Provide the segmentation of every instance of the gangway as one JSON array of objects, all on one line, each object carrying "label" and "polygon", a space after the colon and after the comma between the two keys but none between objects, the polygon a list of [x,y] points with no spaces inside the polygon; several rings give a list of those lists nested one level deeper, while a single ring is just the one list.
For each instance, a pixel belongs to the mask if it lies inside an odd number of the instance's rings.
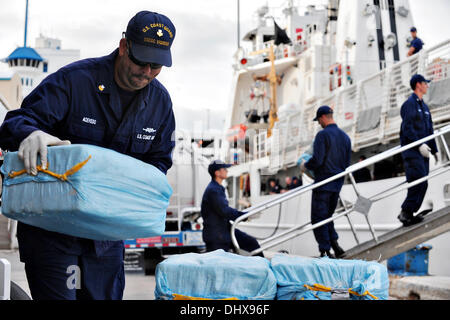
[{"label": "gangway", "polygon": [[407,251],[424,242],[450,230],[450,205],[444,208],[426,215],[423,221],[417,224],[407,227],[402,227],[386,233],[380,236],[377,241],[371,240],[363,243],[351,249],[346,251],[342,258],[345,259],[351,259],[372,260],[383,261],[403,252]]},{"label": "gangway", "polygon": [[[299,187],[261,203],[244,210],[245,214],[236,219],[231,226],[231,236],[234,247],[239,254],[248,255],[254,255],[292,239],[321,226],[345,216],[347,219],[357,244],[354,248],[347,251],[345,258],[359,258],[379,260],[388,258],[447,231],[450,229],[450,207],[447,206],[436,212],[430,213],[420,224],[395,230],[378,237],[369,219],[370,208],[374,202],[383,200],[395,194],[442,174],[450,171],[450,150],[444,135],[450,136],[450,124],[437,130],[431,135],[402,147],[398,146],[360,162],[350,166],[344,171],[334,176],[319,182]],[[342,205],[330,218],[314,224],[310,222],[302,225],[296,225],[261,241],[258,249],[248,252],[240,248],[235,236],[235,230],[238,224],[258,214],[264,214],[267,209],[277,206],[281,206],[287,201],[335,180],[348,176],[358,199],[353,203],[340,200]],[[361,194],[353,176],[353,172],[389,158],[404,151],[418,146],[432,139],[440,141],[439,151],[441,164],[436,165],[426,176],[409,183],[405,181],[401,183],[370,196]],[[351,213],[358,213],[364,215],[373,239],[361,244],[357,235],[356,230],[350,218]]]}]

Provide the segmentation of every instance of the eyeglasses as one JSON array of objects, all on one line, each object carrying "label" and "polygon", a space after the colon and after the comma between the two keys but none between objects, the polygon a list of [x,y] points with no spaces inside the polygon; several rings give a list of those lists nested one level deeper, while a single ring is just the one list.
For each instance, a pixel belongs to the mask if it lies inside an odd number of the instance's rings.
[{"label": "eyeglasses", "polygon": [[160,64],[149,62],[151,63],[145,62],[143,62],[139,60],[133,56],[130,49],[129,48],[129,43],[127,40],[127,51],[129,59],[135,64],[141,67],[145,67],[148,65],[149,65],[151,69],[158,69],[162,68],[162,65]]}]

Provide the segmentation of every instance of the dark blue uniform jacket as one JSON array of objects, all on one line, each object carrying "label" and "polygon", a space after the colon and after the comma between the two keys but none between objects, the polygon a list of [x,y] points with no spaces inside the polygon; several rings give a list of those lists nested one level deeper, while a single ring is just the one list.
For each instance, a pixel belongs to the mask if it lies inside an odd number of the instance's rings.
[{"label": "dark blue uniform jacket", "polygon": [[[430,135],[434,133],[432,123],[431,114],[428,107],[423,100],[420,100],[414,92],[403,104],[401,108],[401,113],[402,121],[400,131],[400,141],[402,146],[406,145]],[[419,145],[417,147],[407,150],[402,153],[403,158],[422,158],[422,157],[419,151]],[[431,153],[434,154],[438,152],[435,140],[433,139],[426,143],[431,149]]]},{"label": "dark blue uniform jacket", "polygon": [[236,219],[244,213],[233,208],[229,207],[224,187],[222,186],[213,179],[208,185],[203,195],[201,206],[201,214],[204,222],[203,237],[203,241],[211,243],[211,242],[218,243],[230,243],[231,241],[230,230],[231,226],[229,221]]},{"label": "dark blue uniform jacket", "polygon": [[[3,150],[16,151],[22,140],[35,130],[42,130],[63,140],[68,139],[74,144],[90,144],[111,149],[153,165],[165,174],[172,164],[171,152],[175,144],[172,135],[175,129],[175,121],[170,97],[167,91],[159,81],[155,79],[147,86],[139,91],[131,104],[126,110],[122,108],[114,79],[114,62],[118,52],[117,48],[112,54],[104,57],[81,60],[64,67],[44,79],[24,100],[20,109],[9,111],[0,129],[0,146]],[[96,249],[107,250],[108,242],[96,241]]]},{"label": "dark blue uniform jacket", "polygon": [[[342,172],[350,165],[351,153],[351,141],[347,134],[335,124],[330,124],[316,134],[313,146],[313,156],[309,161],[304,164],[306,168],[313,171],[316,183]],[[344,182],[344,178],[338,179],[316,189],[327,191],[339,192]]]},{"label": "dark blue uniform jacket", "polygon": [[412,40],[411,45],[411,46],[415,48],[414,54],[418,53],[423,47],[423,43],[421,39],[420,38],[416,38]]}]

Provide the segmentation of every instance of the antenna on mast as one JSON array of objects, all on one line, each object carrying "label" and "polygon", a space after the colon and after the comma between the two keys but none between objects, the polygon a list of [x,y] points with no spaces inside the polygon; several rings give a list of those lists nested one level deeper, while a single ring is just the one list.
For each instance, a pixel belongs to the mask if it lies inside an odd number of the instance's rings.
[{"label": "antenna on mast", "polygon": [[240,47],[240,0],[237,0],[237,44],[238,50]]},{"label": "antenna on mast", "polygon": [[24,41],[24,47],[28,46],[27,45],[27,31],[28,15],[28,0],[26,0],[26,7],[25,24]]}]

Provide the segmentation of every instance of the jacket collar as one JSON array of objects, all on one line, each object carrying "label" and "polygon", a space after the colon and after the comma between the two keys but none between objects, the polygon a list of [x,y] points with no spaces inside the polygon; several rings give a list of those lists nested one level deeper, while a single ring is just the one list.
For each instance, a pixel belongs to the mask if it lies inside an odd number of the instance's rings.
[{"label": "jacket collar", "polygon": [[414,101],[419,102],[423,102],[423,99],[421,99],[414,93],[412,93],[412,99],[413,97]]}]

